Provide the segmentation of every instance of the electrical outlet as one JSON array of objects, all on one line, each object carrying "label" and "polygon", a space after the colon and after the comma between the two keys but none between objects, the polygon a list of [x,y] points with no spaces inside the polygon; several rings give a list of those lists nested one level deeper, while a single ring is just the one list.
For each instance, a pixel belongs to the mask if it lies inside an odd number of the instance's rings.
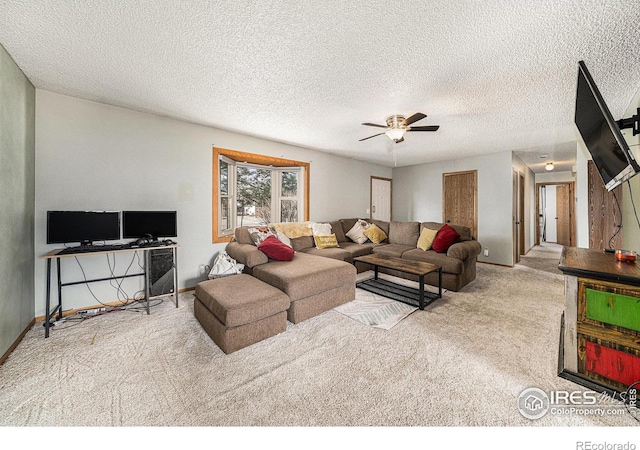
[{"label": "electrical outlet", "polygon": [[487,257],[489,256],[489,250],[490,249],[486,248],[484,250],[484,256]]}]

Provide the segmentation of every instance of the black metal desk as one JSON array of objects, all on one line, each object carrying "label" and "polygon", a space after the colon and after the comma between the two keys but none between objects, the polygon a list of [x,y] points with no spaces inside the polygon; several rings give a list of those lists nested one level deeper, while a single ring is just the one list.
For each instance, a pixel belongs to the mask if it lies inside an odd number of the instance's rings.
[{"label": "black metal desk", "polygon": [[[112,249],[104,251],[98,251],[71,253],[61,253],[64,249],[55,249],[40,257],[46,259],[47,267],[46,295],[45,328],[45,338],[49,337],[50,324],[52,317],[57,316],[57,321],[63,318],[62,303],[62,288],[68,286],[113,280],[132,277],[144,277],[146,309],[150,315],[149,302],[151,298],[156,298],[170,295],[174,296],[176,307],[178,307],[178,283],[177,252],[178,244],[170,244],[168,245],[163,245],[144,247],[128,247],[124,246],[118,249]],[[88,256],[92,256],[111,253],[135,252],[140,251],[144,252],[144,272],[139,273],[105,277],[79,281],[62,283],[61,259]],[[173,253],[173,268],[174,286],[173,293],[151,296],[150,287],[150,273],[151,263],[150,259],[151,251],[159,249],[172,249]],[[51,284],[52,262],[55,258],[56,262],[58,304],[51,310]]]}]

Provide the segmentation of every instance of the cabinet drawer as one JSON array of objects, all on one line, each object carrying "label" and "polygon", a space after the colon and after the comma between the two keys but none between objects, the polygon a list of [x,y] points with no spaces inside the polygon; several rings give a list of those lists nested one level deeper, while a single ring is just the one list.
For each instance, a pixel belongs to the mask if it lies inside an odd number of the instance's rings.
[{"label": "cabinet drawer", "polygon": [[611,283],[580,280],[578,298],[578,320],[596,325],[615,328],[621,331],[627,330],[636,335],[640,330],[640,290],[632,287]]},{"label": "cabinet drawer", "polygon": [[630,385],[640,380],[640,351],[620,346],[610,342],[605,341],[578,334],[578,364],[579,372],[594,380],[619,390],[624,390]]}]

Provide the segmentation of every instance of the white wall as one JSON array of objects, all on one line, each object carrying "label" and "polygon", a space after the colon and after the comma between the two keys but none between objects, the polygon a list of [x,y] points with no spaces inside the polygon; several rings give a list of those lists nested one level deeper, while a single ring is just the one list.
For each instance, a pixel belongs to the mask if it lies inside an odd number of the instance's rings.
[{"label": "white wall", "polygon": [[[36,257],[60,246],[46,244],[46,211],[51,210],[102,210],[153,209],[178,210],[178,241],[180,245],[178,261],[180,288],[192,287],[203,278],[202,267],[209,263],[225,244],[211,244],[211,226],[212,146],[310,162],[310,220],[329,220],[343,217],[364,216],[369,205],[369,187],[370,175],[391,178],[393,169],[310,150],[61,95],[42,90],[36,90],[36,206],[35,223]],[[63,288],[64,310],[97,305],[97,301],[84,284]],[[91,255],[79,259],[88,279],[108,275],[109,268],[106,256]],[[35,311],[38,316],[44,315],[45,293],[45,262],[39,259],[36,263],[36,282]],[[89,285],[100,302],[106,303],[117,300],[116,290],[106,282]],[[63,282],[82,280],[84,275],[74,258],[67,258],[63,263]],[[139,272],[138,261],[128,255],[117,257],[115,274],[122,274],[131,263],[130,273]],[[142,288],[142,278],[125,279],[122,285],[129,297]]]},{"label": "white wall", "polygon": [[478,170],[478,240],[484,247],[490,249],[488,258],[482,254],[478,257],[479,261],[508,265],[512,265],[513,255],[512,216],[512,153],[508,151],[489,155],[397,168],[393,169],[393,220],[431,221],[442,222],[442,173],[472,170]]},{"label": "white wall", "polygon": [[[623,248],[640,252],[640,225],[639,220],[636,216],[636,212],[640,216],[640,175],[637,175],[629,180],[629,185],[623,187],[623,193],[622,205],[623,213]],[[633,136],[631,129],[624,129],[622,132],[629,146],[637,161],[640,161],[640,135]],[[637,114],[637,110],[640,106],[640,90],[639,88],[622,118],[627,118]]]},{"label": "white wall", "polygon": [[535,183],[546,183],[567,182],[571,182],[575,181],[575,174],[569,171],[557,172],[551,172],[539,173],[535,174]]}]

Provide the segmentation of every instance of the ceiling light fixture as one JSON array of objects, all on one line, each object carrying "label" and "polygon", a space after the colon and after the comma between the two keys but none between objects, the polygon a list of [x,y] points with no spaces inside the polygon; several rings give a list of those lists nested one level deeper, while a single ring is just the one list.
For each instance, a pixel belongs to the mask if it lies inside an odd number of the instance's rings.
[{"label": "ceiling light fixture", "polygon": [[405,129],[401,128],[390,128],[392,129],[388,129],[385,133],[392,141],[396,142],[403,138],[403,137],[405,133]]},{"label": "ceiling light fixture", "polygon": [[551,162],[550,162],[546,164],[545,169],[548,171],[552,171],[554,168],[554,164]]}]

